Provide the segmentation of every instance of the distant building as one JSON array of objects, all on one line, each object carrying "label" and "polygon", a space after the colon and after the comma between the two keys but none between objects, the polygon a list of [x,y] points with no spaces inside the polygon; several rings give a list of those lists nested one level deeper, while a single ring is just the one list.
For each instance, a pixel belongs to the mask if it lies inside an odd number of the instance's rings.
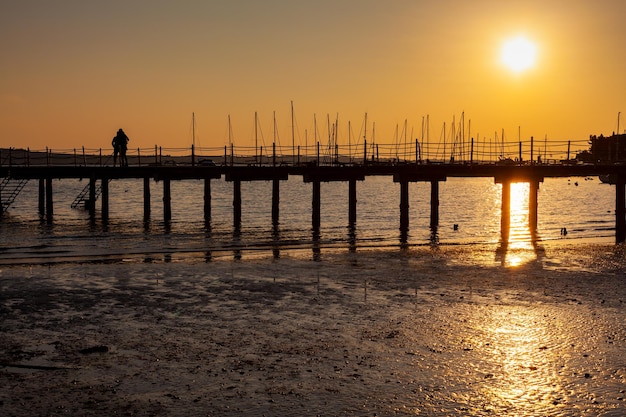
[{"label": "distant building", "polygon": [[589,140],[590,148],[588,153],[579,154],[579,160],[590,158],[589,159],[584,162],[602,163],[611,162],[626,162],[626,134],[614,134],[605,138],[603,135],[598,136],[592,135]]}]

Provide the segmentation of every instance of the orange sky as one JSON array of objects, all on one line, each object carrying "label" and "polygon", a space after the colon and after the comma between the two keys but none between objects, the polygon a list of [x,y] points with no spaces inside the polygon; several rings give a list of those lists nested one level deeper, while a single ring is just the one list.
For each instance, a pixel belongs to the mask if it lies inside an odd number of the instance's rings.
[{"label": "orange sky", "polygon": [[[232,122],[233,139],[236,146],[254,146],[254,111],[258,112],[264,144],[270,145],[274,137],[273,111],[276,116],[280,144],[291,145],[290,101],[295,103],[296,143],[304,145],[306,131],[311,142],[315,114],[321,135],[327,135],[326,118],[339,116],[339,141],[348,141],[348,120],[358,136],[367,111],[369,124],[376,122],[376,142],[393,143],[397,123],[401,130],[405,122],[415,138],[421,137],[422,117],[429,115],[432,142],[438,139],[444,122],[458,121],[463,111],[473,134],[488,139],[504,129],[509,139],[536,137],[551,140],[586,140],[590,134],[610,134],[617,129],[618,112],[623,111],[621,130],[626,126],[626,33],[622,27],[626,6],[623,0],[512,1],[320,0],[147,1],[24,0],[0,4],[0,146],[61,149],[110,147],[111,138],[121,126],[131,138],[131,147],[182,148],[191,145],[191,114],[196,114],[196,144],[201,147],[221,147],[228,143],[228,114]],[[537,44],[537,64],[527,72],[513,75],[499,60],[499,48],[506,39],[521,34]]]}]

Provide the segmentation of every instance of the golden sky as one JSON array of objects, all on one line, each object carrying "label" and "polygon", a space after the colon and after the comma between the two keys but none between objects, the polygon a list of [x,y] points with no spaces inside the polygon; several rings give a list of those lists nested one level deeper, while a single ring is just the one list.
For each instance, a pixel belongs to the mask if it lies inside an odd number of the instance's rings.
[{"label": "golden sky", "polygon": [[[414,138],[421,137],[423,117],[429,115],[431,140],[438,140],[444,122],[459,121],[462,113],[471,124],[471,135],[489,139],[504,129],[507,139],[547,138],[551,140],[586,140],[590,134],[610,134],[617,129],[619,111],[623,111],[621,130],[626,126],[626,33],[623,29],[626,0],[503,1],[479,0],[314,0],[106,0],[24,0],[1,2],[0,11],[0,147],[71,149],[76,147],[109,148],[111,139],[120,126],[130,135],[131,147],[185,148],[191,146],[191,117],[195,113],[197,147],[221,147],[229,142],[228,115],[231,119],[233,143],[238,146],[254,146],[254,115],[257,111],[264,144],[273,142],[275,112],[278,141],[286,146],[292,143],[290,103],[295,103],[295,143],[312,142],[314,114],[320,134],[327,137],[327,117],[339,120],[339,141],[348,141],[348,120],[354,136],[361,132],[365,113],[379,143],[393,143],[396,126],[406,123]],[[520,35],[536,45],[536,64],[524,72],[514,73],[502,64],[499,53],[503,42]]]}]

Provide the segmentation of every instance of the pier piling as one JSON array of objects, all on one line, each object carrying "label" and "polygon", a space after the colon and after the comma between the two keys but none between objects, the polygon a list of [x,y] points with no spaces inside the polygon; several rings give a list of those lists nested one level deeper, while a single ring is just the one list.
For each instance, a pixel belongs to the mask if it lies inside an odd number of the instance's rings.
[{"label": "pier piling", "polygon": [[[101,190],[102,194],[101,199],[102,197],[101,204],[101,214],[103,222],[107,222],[109,218],[109,180],[106,178],[101,178]],[[95,206],[95,200],[94,203]]]},{"label": "pier piling", "polygon": [[501,235],[503,240],[502,244],[508,243],[509,232],[510,226],[510,206],[511,184],[511,180],[504,180],[501,184],[502,188],[502,192],[501,213]]},{"label": "pier piling", "polygon": [[90,218],[94,219],[93,218],[95,214],[96,198],[96,178],[94,174],[92,174],[89,181],[89,198],[87,202]]},{"label": "pier piling", "polygon": [[233,181],[234,186],[233,195],[234,221],[234,225],[235,229],[239,229],[241,227],[242,209],[241,186],[241,182],[238,178]]},{"label": "pier piling", "polygon": [[204,181],[204,219],[206,223],[210,222],[212,213],[211,212],[211,182],[210,178],[205,178]]},{"label": "pier piling", "polygon": [[321,222],[321,184],[320,180],[315,179],[312,183],[312,226],[313,230],[319,231]]},{"label": "pier piling", "polygon": [[280,192],[280,180],[276,177],[272,182],[272,225],[276,227],[279,223],[279,214]]},{"label": "pier piling", "polygon": [[430,221],[430,225],[431,229],[437,228],[439,221],[439,181],[431,181],[431,206]]},{"label": "pier piling", "polygon": [[47,223],[51,223],[53,219],[53,194],[52,177],[47,177],[46,180],[46,213]]},{"label": "pier piling", "polygon": [[622,175],[618,175],[616,181],[615,185],[616,189],[616,206],[615,215],[616,213],[615,228],[616,232],[615,235],[616,239],[616,243],[623,243],[626,238],[626,204],[625,199],[626,195],[625,188],[626,182],[626,178]]},{"label": "pier piling", "polygon": [[354,227],[356,223],[357,213],[357,201],[356,180],[351,178],[349,181],[349,226]]},{"label": "pier piling", "polygon": [[400,183],[400,230],[408,230],[409,226],[409,182],[406,180],[401,180]]},{"label": "pier piling", "polygon": [[144,222],[148,222],[150,218],[151,210],[151,202],[150,181],[150,177],[143,177],[143,194],[144,218]]},{"label": "pier piling", "polygon": [[167,224],[171,222],[171,182],[169,178],[163,180],[163,198],[164,210],[163,208],[164,216],[164,222]]},{"label": "pier piling", "polygon": [[528,198],[529,206],[529,228],[532,233],[536,233],[538,224],[538,199],[539,181],[535,180],[531,180],[529,183],[529,200]]},{"label": "pier piling", "polygon": [[46,193],[45,192],[45,181],[42,177],[38,181],[38,207],[39,215],[43,217],[45,214],[45,207],[46,203],[45,198]]}]

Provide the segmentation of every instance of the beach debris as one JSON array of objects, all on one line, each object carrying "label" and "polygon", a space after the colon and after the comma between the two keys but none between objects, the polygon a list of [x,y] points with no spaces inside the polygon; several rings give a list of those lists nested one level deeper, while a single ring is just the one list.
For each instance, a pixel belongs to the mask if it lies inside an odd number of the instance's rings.
[{"label": "beach debris", "polygon": [[20,369],[41,370],[58,370],[79,369],[74,367],[62,366],[53,366],[41,365],[27,364],[5,363],[0,363],[0,367],[5,368],[16,368]]},{"label": "beach debris", "polygon": [[87,348],[82,349],[78,352],[82,354],[105,353],[109,351],[109,350],[108,346],[102,345],[97,345],[99,346],[94,346]]},{"label": "beach debris", "polygon": [[387,339],[391,339],[396,337],[399,336],[400,332],[397,330],[392,330],[392,331],[388,333],[386,337]]}]

